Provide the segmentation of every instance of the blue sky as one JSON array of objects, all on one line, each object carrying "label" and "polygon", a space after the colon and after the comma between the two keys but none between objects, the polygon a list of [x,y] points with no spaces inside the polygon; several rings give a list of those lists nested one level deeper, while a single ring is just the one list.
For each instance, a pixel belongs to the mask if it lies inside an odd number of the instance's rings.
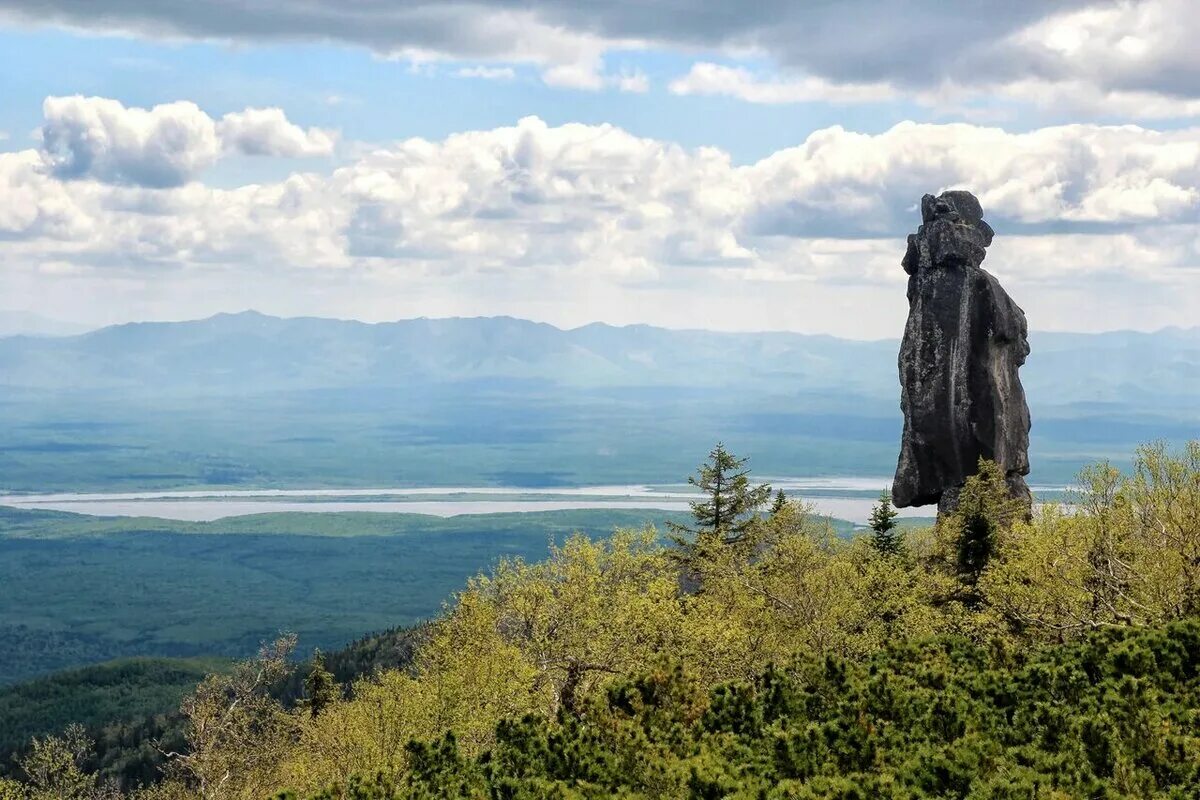
[{"label": "blue sky", "polygon": [[[297,123],[338,129],[349,139],[378,143],[413,136],[440,139],[454,132],[510,125],[523,116],[536,115],[550,123],[613,123],[637,135],[673,141],[691,147],[710,145],[725,149],[739,162],[751,162],[804,139],[813,130],[834,125],[875,133],[927,112],[906,100],[850,106],[828,103],[753,105],[730,97],[679,96],[666,89],[671,80],[687,72],[694,59],[672,52],[632,52],[613,59],[613,66],[644,73],[651,84],[646,93],[566,90],[544,84],[535,67],[513,65],[513,79],[493,80],[457,76],[458,71],[480,65],[468,62],[417,64],[384,58],[363,48],[329,43],[278,43],[162,42],[119,35],[89,35],[48,28],[11,27],[0,32],[0,91],[7,100],[0,112],[0,129],[12,132],[15,139],[34,133],[42,125],[41,104],[46,96],[82,94],[120,99],[125,105],[146,107],[187,98],[215,116],[250,106],[281,106]],[[757,69],[767,68],[756,60],[745,63]]]},{"label": "blue sky", "polygon": [[1091,330],[1193,324],[1200,306],[1200,59],[1191,43],[1200,31],[1184,0],[941,4],[932,0],[851,0],[838,4],[671,2],[390,3],[259,0],[161,3],[0,0],[0,308],[96,324],[147,318],[185,318],[252,307],[268,312],[381,319],[425,315],[514,314],[568,326],[596,320],[739,329],[778,328],[871,338],[898,334],[905,310],[900,256],[922,192],[967,187],[978,193],[999,236],[987,260],[1039,328]]}]

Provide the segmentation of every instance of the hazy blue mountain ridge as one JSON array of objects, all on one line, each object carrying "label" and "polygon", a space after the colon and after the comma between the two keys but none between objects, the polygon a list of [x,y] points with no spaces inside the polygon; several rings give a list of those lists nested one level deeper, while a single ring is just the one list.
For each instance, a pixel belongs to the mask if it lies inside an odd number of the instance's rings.
[{"label": "hazy blue mountain ridge", "polygon": [[889,344],[782,333],[742,334],[668,330],[646,326],[616,327],[595,324],[571,330],[510,318],[419,319],[376,324],[309,318],[281,319],[248,312],[179,323],[134,323],[106,328],[81,336],[55,340],[20,338],[0,340],[0,383],[29,388],[145,388],[161,391],[247,392],[280,389],[407,385],[415,381],[444,381],[504,378],[539,380],[574,386],[669,385],[724,385],[749,378],[767,380],[782,375],[839,387],[858,381],[873,387],[878,378],[860,370],[854,361],[866,355],[879,359],[895,349]]},{"label": "hazy blue mountain ridge", "polygon": [[[283,319],[245,311],[189,322],[135,323],[109,327],[78,336],[55,338],[10,337],[0,340],[0,386],[46,389],[129,389],[247,393],[262,391],[360,386],[402,386],[417,383],[506,378],[547,382],[567,386],[731,386],[750,382],[783,392],[830,388],[896,396],[896,341],[859,341],[784,332],[738,333],[665,329],[642,325],[617,327],[596,323],[570,330],[506,317],[408,320],[376,324],[316,318]],[[1166,403],[1193,398],[1200,392],[1200,329],[1090,334],[1032,333],[1032,356],[1021,374],[1031,397],[1042,402]]]},{"label": "hazy blue mountain ridge", "polygon": [[[201,485],[566,484],[681,480],[718,438],[753,457],[756,469],[778,475],[889,475],[894,468],[901,423],[895,341],[856,341],[791,333],[731,333],[593,324],[570,330],[512,318],[419,319],[377,324],[312,318],[281,319],[247,311],[194,321],[119,325],[68,338],[0,338],[0,489],[175,487]],[[1125,459],[1140,441],[1200,437],[1200,329],[1092,334],[1034,333],[1023,378],[1033,413],[1034,478],[1065,481],[1082,464],[1098,458]]]}]

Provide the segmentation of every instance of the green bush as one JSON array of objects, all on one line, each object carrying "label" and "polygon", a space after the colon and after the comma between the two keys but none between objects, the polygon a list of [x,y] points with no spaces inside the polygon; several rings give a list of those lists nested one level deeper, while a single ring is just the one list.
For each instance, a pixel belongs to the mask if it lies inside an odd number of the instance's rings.
[{"label": "green bush", "polygon": [[533,717],[499,724],[495,746],[477,759],[462,758],[452,734],[436,742],[410,744],[411,772],[402,786],[382,779],[361,780],[317,794],[311,800],[380,800],[452,797],[527,799],[542,798],[979,798],[1192,798],[1200,791],[1200,621],[1191,620],[1154,628],[1104,630],[1073,643],[1022,654],[984,648],[955,637],[898,645],[860,663],[831,658],[802,660],[785,668],[769,668],[752,683],[721,685],[706,695],[684,670],[666,667],[615,685],[579,718],[563,715],[551,723]]}]

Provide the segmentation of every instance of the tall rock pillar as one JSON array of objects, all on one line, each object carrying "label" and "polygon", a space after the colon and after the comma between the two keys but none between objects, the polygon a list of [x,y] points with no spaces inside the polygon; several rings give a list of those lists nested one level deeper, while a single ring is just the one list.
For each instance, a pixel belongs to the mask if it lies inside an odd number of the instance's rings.
[{"label": "tall rock pillar", "polygon": [[1025,315],[992,275],[980,267],[994,236],[977,199],[967,191],[948,191],[936,197],[926,194],[921,201],[922,225],[910,236],[902,264],[909,276],[907,294],[910,310],[898,359],[904,427],[901,450],[892,490],[896,507],[938,504],[940,513],[956,509],[958,494],[967,477],[974,474],[980,457],[996,461],[1004,472],[1012,494],[1028,503],[1031,495],[1023,477],[1029,473],[1028,449],[1030,416],[1018,371],[1029,352]]}]

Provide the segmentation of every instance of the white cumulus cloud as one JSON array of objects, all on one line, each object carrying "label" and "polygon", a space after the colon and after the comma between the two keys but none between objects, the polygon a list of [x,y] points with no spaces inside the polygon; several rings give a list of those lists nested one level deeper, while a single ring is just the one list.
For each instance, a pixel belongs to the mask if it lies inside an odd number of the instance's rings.
[{"label": "white cumulus cloud", "polygon": [[224,146],[246,155],[293,157],[327,156],[333,152],[337,136],[332,132],[316,128],[304,129],[290,122],[280,108],[249,108],[243,111],[230,113],[223,116],[217,126],[217,132]]},{"label": "white cumulus cloud", "polygon": [[223,152],[237,152],[248,155],[293,157],[327,155],[334,149],[334,134],[315,128],[305,130],[288,121],[281,109],[246,109],[215,120],[193,103],[185,101],[162,104],[149,108],[127,107],[115,99],[96,97],[47,97],[43,105],[44,122],[40,130],[43,160],[53,174],[60,179],[89,178],[108,183],[163,188],[183,185],[217,162]]},{"label": "white cumulus cloud", "polygon": [[221,151],[214,121],[192,102],[177,102],[155,106],[151,109],[127,108],[118,101],[103,97],[48,97],[43,104],[44,123],[41,130],[43,150],[54,174],[63,178],[93,177],[104,181],[160,187],[178,185],[216,161]]},{"label": "white cumulus cloud", "polygon": [[[272,275],[272,296],[306,314],[323,311],[303,304],[326,295],[378,309],[389,297],[396,303],[438,302],[410,312],[534,314],[541,301],[565,322],[595,318],[598,305],[665,324],[688,325],[688,314],[709,313],[724,327],[809,327],[862,335],[887,335],[903,316],[903,236],[918,224],[921,193],[967,187],[978,194],[998,235],[985,263],[998,272],[1040,327],[1081,327],[1089,307],[1104,308],[1113,325],[1191,324],[1200,287],[1200,130],[1157,131],[1135,126],[1070,125],[1016,133],[997,127],[903,123],[876,135],[830,127],[754,163],[739,165],[725,151],[639,137],[612,125],[551,125],[531,116],[512,126],[460,133],[438,140],[410,139],[374,149],[327,173],[305,172],[274,183],[215,189],[197,181],[162,189],[111,179],[112,168],[65,175],[47,169],[39,151],[0,154],[0,254],[8,293],[84,280],[64,266],[87,273],[90,291],[116,293],[149,280],[184,306],[206,293],[204,286],[259,286]],[[837,309],[852,298],[887,310],[862,316]],[[1130,294],[1159,299],[1155,308],[1119,305]],[[29,278],[51,268],[54,278]]]}]

